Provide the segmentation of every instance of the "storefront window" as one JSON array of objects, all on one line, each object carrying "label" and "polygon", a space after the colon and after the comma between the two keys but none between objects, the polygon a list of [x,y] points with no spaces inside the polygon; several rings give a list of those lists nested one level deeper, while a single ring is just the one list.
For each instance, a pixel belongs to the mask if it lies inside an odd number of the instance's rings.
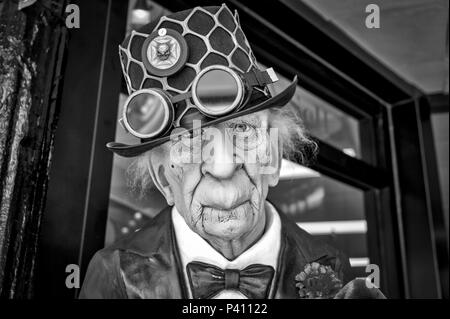
[{"label": "storefront window", "polygon": [[268,199],[283,213],[298,224],[302,228],[318,238],[343,251],[349,258],[355,275],[364,276],[366,265],[370,263],[368,256],[367,243],[367,225],[364,210],[364,195],[362,191],[325,176],[315,171],[283,159],[279,184],[269,191]]},{"label": "storefront window", "polygon": [[[280,211],[288,216],[305,230],[344,251],[349,258],[356,275],[364,276],[364,267],[369,263],[367,247],[366,221],[364,214],[364,201],[363,192],[322,175],[317,172],[283,159],[280,182],[278,186],[270,190],[268,198]],[[156,188],[151,189],[143,196],[130,188],[127,170],[134,160],[114,155],[113,169],[105,244],[107,246],[126,234],[137,230],[166,206],[166,201]],[[354,157],[361,157],[358,121],[345,114],[323,100],[298,86],[295,96],[290,103],[298,110],[306,128],[310,134]],[[140,143],[138,139],[125,131],[121,126],[117,124],[115,140],[128,144]],[[150,1],[150,19],[157,19],[169,11]],[[138,26],[139,19],[133,19],[134,1],[130,1],[128,31]],[[290,83],[278,74],[280,80],[273,89],[276,93]],[[120,118],[127,95],[121,93],[118,108],[118,113]]]},{"label": "storefront window", "polygon": [[[303,121],[306,128],[311,135],[341,150],[352,157],[361,158],[361,144],[359,130],[359,122],[354,118],[344,113],[322,99],[316,96],[304,89],[298,86],[295,95],[289,104],[299,111],[299,115]],[[279,92],[290,83],[288,80],[278,74],[279,80],[274,87],[274,92]]]}]

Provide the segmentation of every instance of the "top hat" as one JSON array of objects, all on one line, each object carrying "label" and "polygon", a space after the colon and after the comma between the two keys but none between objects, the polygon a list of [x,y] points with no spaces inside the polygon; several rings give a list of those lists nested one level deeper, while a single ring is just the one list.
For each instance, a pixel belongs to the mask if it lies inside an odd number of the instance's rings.
[{"label": "top hat", "polygon": [[[257,83],[260,79],[260,71],[250,46],[241,28],[237,12],[233,15],[225,4],[221,6],[197,7],[165,16],[144,26],[130,34],[119,47],[122,69],[130,96],[145,89],[158,89],[170,95],[182,96],[190,91],[197,75],[206,69],[215,66],[227,67],[239,74],[252,74]],[[123,157],[134,157],[170,140],[171,129],[179,127],[192,131],[192,119],[200,119],[202,127],[213,125],[234,118],[272,107],[281,107],[287,104],[295,93],[297,78],[295,77],[292,83],[276,96],[271,95],[265,82],[261,82],[256,93],[247,98],[245,104],[229,113],[216,116],[205,115],[192,103],[180,101],[174,104],[173,114],[170,118],[171,124],[157,136],[150,138],[141,138],[141,143],[134,145],[112,142],[107,144],[108,149]]]}]

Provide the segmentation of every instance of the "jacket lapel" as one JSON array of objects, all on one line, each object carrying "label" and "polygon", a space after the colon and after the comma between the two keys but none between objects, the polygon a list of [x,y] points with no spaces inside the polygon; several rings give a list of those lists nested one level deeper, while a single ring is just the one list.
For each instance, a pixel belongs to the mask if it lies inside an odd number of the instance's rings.
[{"label": "jacket lapel", "polygon": [[129,298],[156,299],[164,298],[167,299],[178,299],[187,297],[187,291],[181,270],[181,263],[179,258],[171,216],[170,206],[164,210],[155,217],[148,226],[143,229],[139,237],[134,240],[126,250],[120,252],[120,266],[126,290]]},{"label": "jacket lapel", "polygon": [[318,245],[314,244],[311,236],[302,230],[294,223],[280,213],[282,225],[282,243],[279,258],[277,276],[275,282],[275,288],[272,294],[272,298],[279,299],[294,299],[298,298],[298,292],[295,279],[296,275],[302,271],[307,263],[326,259],[328,255],[327,251],[323,249]]}]

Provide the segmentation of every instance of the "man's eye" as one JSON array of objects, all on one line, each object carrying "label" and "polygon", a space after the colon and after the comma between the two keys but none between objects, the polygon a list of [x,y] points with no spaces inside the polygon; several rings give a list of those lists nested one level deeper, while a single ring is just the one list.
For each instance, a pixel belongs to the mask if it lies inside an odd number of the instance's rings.
[{"label": "man's eye", "polygon": [[248,133],[252,131],[253,127],[251,125],[244,123],[238,123],[233,125],[233,130],[238,133]]}]

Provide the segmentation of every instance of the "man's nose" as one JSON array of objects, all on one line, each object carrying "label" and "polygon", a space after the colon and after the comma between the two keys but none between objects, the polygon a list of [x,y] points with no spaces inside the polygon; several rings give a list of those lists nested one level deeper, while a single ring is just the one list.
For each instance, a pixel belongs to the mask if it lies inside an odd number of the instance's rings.
[{"label": "man's nose", "polygon": [[238,163],[238,159],[234,155],[234,150],[233,143],[227,139],[227,137],[223,136],[220,138],[216,138],[205,148],[204,159],[202,167],[202,174],[204,175],[207,173],[218,179],[228,179],[232,177],[235,171],[242,167],[242,163]]}]

